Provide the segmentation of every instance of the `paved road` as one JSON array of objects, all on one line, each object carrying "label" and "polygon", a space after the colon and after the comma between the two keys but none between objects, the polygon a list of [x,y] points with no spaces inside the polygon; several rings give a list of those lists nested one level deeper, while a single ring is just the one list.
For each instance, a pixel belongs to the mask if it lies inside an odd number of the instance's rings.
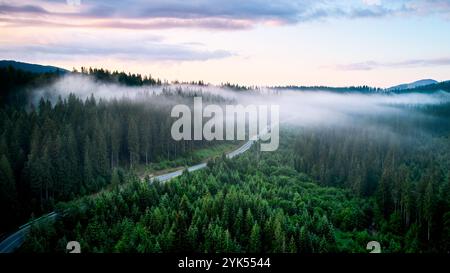
[{"label": "paved road", "polygon": [[[227,158],[232,158],[247,151],[252,146],[255,141],[256,140],[249,140],[244,144],[237,149],[227,154],[226,153]],[[165,182],[171,180],[171,179],[181,175],[183,173],[184,169],[183,169],[169,173],[157,176],[152,178],[151,181],[157,180],[161,182]],[[201,163],[187,168],[187,171],[190,172],[196,171],[204,168],[208,165],[205,163]]]},{"label": "paved road", "polygon": [[0,243],[0,253],[10,253],[12,252],[19,247],[20,247],[24,240],[24,239],[30,228],[32,223],[41,221],[45,219],[49,220],[53,220],[57,217],[57,213],[56,212],[52,212],[50,213],[45,215],[41,217],[29,222],[26,224],[21,226],[18,231],[12,234],[1,242]]},{"label": "paved road", "polygon": [[[57,217],[57,212],[52,212],[39,218],[20,227],[19,226],[19,230],[12,234],[1,242],[0,243],[0,253],[10,253],[12,252],[22,245],[25,237],[29,230],[32,223],[41,221],[45,219],[49,219],[52,220]],[[237,149],[231,152],[226,155],[228,158],[232,158],[245,152],[249,149],[258,138],[259,137],[254,137],[241,146]],[[152,181],[156,179],[161,182],[166,182],[182,174],[184,170],[179,170],[173,172],[157,176],[151,179]],[[202,163],[186,168],[190,172],[205,168],[207,166],[206,163]]]}]

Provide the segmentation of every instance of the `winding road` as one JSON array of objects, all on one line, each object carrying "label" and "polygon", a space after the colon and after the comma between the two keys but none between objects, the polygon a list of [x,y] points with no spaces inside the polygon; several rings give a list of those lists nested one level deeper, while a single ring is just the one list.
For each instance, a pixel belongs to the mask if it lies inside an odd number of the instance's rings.
[{"label": "winding road", "polygon": [[52,220],[56,218],[58,214],[56,212],[52,212],[50,213],[42,216],[19,227],[18,231],[10,235],[1,242],[0,243],[0,253],[10,253],[14,252],[14,250],[21,246],[32,224],[37,222],[42,221],[45,219],[48,220]]},{"label": "winding road", "polygon": [[[226,153],[227,158],[232,158],[247,151],[252,146],[255,141],[256,140],[249,140],[244,144],[237,149],[227,154]],[[152,181],[157,180],[161,182],[165,182],[171,179],[181,175],[185,169],[181,169],[176,171],[161,175],[153,177],[150,181]],[[204,168],[208,165],[205,163],[199,163],[201,164],[194,165],[187,168],[187,171],[190,172],[196,171]],[[1,249],[0,247],[0,251],[1,253]]]},{"label": "winding road", "polygon": [[[58,215],[55,211],[38,218],[23,225],[15,232],[10,235],[0,242],[0,253],[11,253],[21,246],[32,224],[45,220],[54,220]],[[245,152],[251,148],[254,143],[260,137],[254,137],[241,146],[237,149],[227,154],[226,153],[227,158],[232,158]],[[154,177],[149,181],[157,180],[161,182],[166,182],[182,174],[184,170],[178,170],[173,172],[171,172]],[[187,172],[193,172],[204,168],[208,165],[205,163],[199,163],[201,164],[194,165],[187,168]]]}]

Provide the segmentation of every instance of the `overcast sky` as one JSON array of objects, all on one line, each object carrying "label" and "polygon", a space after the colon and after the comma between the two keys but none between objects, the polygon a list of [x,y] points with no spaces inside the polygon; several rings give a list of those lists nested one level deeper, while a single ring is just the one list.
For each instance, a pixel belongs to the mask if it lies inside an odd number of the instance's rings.
[{"label": "overcast sky", "polygon": [[199,80],[214,83],[229,82],[252,85],[323,85],[342,86],[363,84],[384,87],[429,77],[441,81],[450,79],[450,0],[349,0],[341,1],[319,0],[192,0],[111,0],[107,1],[89,0],[0,0],[0,58],[60,66],[69,69],[85,66],[100,67],[150,74],[163,79],[184,81]]}]

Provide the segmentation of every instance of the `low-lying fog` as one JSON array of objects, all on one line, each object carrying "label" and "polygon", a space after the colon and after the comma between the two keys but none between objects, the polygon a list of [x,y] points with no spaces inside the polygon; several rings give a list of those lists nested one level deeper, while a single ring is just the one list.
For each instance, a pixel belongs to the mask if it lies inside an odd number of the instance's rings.
[{"label": "low-lying fog", "polygon": [[352,117],[364,114],[375,115],[384,115],[394,113],[399,114],[409,106],[431,105],[450,102],[450,93],[445,92],[396,94],[376,93],[369,94],[355,93],[341,93],[322,91],[309,91],[279,90],[264,88],[248,91],[235,91],[225,88],[213,86],[173,85],[135,87],[128,87],[120,85],[95,81],[90,76],[76,75],[67,75],[50,85],[33,92],[33,101],[37,101],[43,97],[55,102],[59,96],[64,99],[72,93],[84,100],[93,94],[96,99],[108,100],[125,98],[129,100],[143,102],[147,99],[151,100],[151,94],[160,94],[163,89],[175,90],[180,89],[184,92],[196,92],[220,96],[244,105],[280,105],[280,121],[302,125],[336,123],[348,121]]}]

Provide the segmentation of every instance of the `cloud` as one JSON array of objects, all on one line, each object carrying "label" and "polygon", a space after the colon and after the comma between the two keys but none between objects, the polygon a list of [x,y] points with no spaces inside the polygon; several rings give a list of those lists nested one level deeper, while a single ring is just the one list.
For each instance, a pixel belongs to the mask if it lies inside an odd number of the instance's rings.
[{"label": "cloud", "polygon": [[450,13],[450,1],[446,0],[411,0],[407,1],[404,1],[407,3],[403,4],[410,10],[419,15],[436,14],[445,14],[448,16]]},{"label": "cloud", "polygon": [[[252,0],[242,1],[238,0],[220,1],[182,1],[176,0],[162,1],[158,0],[154,1],[131,0],[119,1],[82,1],[79,8],[67,7],[59,5],[53,5],[52,1],[41,1],[36,4],[28,4],[20,5],[11,3],[0,5],[0,21],[12,26],[29,26],[32,20],[39,25],[62,27],[93,27],[141,29],[190,28],[233,29],[240,29],[249,28],[258,23],[269,23],[276,22],[282,24],[296,21],[297,16],[303,5],[284,0],[276,2],[265,0]],[[41,7],[38,3],[45,3]],[[305,3],[305,7],[311,5]],[[77,20],[67,20],[68,18]]]},{"label": "cloud", "polygon": [[[0,21],[9,26],[19,26],[42,25],[58,27],[84,27],[107,28],[150,29],[185,28],[218,29],[230,30],[251,28],[259,24],[276,25],[284,25],[329,18],[351,18],[381,17],[404,13],[408,11],[416,12],[425,8],[419,1],[391,1],[397,4],[384,5],[378,0],[348,1],[326,0],[281,0],[277,1],[267,0],[199,0],[195,1],[175,0],[154,0],[150,1],[138,0],[121,0],[101,1],[97,0],[81,1],[81,6],[70,6],[61,2],[40,0],[35,1],[25,0],[20,4],[9,1],[0,5]],[[433,0],[436,6],[442,7],[444,1]]]},{"label": "cloud", "polygon": [[367,5],[379,5],[381,4],[381,0],[362,0],[363,3]]},{"label": "cloud", "polygon": [[78,21],[72,22],[42,19],[14,18],[0,18],[0,21],[14,27],[41,26],[46,26],[70,28],[101,28],[124,29],[140,30],[157,29],[188,28],[227,30],[233,30],[248,29],[252,27],[253,23],[247,20],[230,20],[217,18],[197,19],[161,19],[139,20],[113,20],[91,21]]},{"label": "cloud", "polygon": [[351,71],[356,71],[371,70],[381,68],[408,68],[413,67],[436,66],[443,66],[450,65],[450,58],[444,57],[443,58],[427,59],[414,59],[397,62],[381,62],[369,61],[346,64],[342,64],[334,67],[338,70]]},{"label": "cloud", "polygon": [[69,74],[59,79],[50,85],[38,89],[33,93],[33,101],[38,102],[42,96],[54,101],[60,96],[64,99],[73,93],[84,100],[93,94],[95,98],[105,100],[126,98],[134,101],[147,103],[146,96],[153,93],[158,94],[164,89],[179,90],[183,92],[194,92],[222,97],[237,104],[250,105],[278,105],[280,110],[280,121],[303,126],[344,125],[355,125],[356,120],[366,115],[386,115],[403,113],[411,119],[411,113],[406,106],[417,106],[430,105],[450,102],[450,93],[446,92],[396,94],[378,93],[371,94],[353,93],[342,93],[322,91],[298,91],[286,89],[282,91],[269,88],[264,88],[247,92],[237,92],[217,86],[199,86],[179,85],[157,86],[129,87],[115,84],[98,82],[87,76]]},{"label": "cloud", "polygon": [[20,13],[39,14],[47,14],[50,12],[48,12],[44,9],[38,6],[32,5],[13,6],[11,5],[0,4],[0,14],[15,13]]},{"label": "cloud", "polygon": [[121,60],[154,61],[204,61],[212,59],[218,59],[230,57],[236,54],[225,50],[215,50],[205,49],[205,46],[200,44],[175,44],[167,43],[160,37],[151,36],[141,37],[132,37],[128,36],[116,38],[105,35],[92,36],[79,34],[73,36],[75,37],[58,40],[58,37],[54,37],[54,41],[42,43],[21,45],[0,45],[0,53],[5,56],[12,58],[18,53],[27,59],[58,59],[62,60],[93,59],[98,59],[111,58]]}]

